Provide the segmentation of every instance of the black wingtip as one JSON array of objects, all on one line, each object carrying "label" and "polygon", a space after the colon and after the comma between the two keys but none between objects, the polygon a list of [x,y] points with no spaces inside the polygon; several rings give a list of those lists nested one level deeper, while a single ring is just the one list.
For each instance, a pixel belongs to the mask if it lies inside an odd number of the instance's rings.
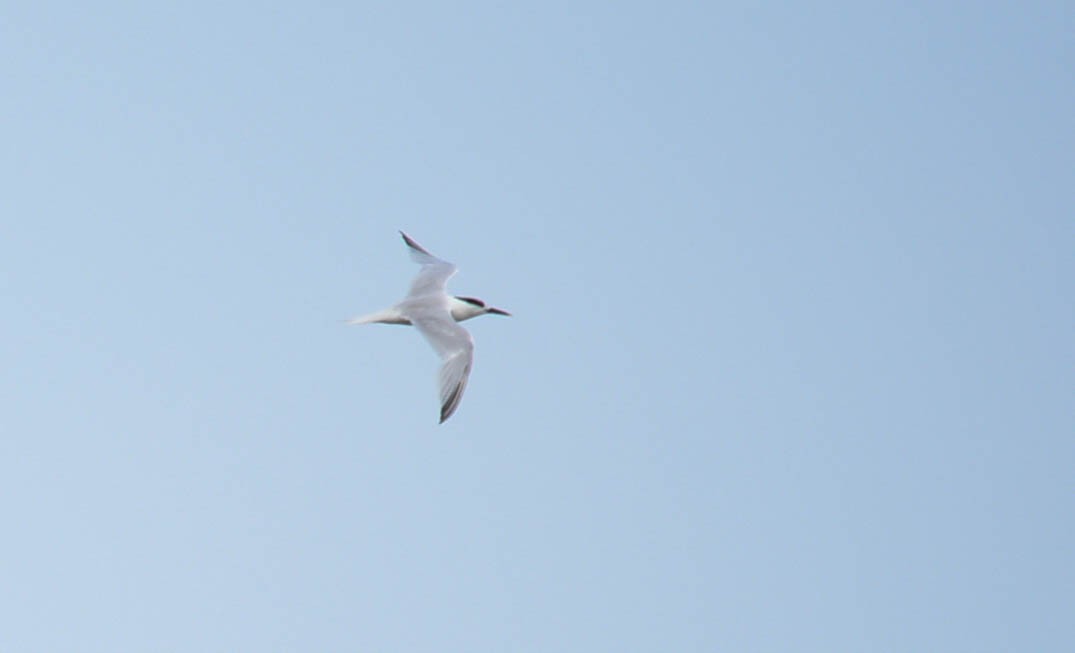
[{"label": "black wingtip", "polygon": [[407,246],[417,251],[427,255],[432,256],[430,253],[421,246],[412,238],[407,234],[401,230],[399,232]]},{"label": "black wingtip", "polygon": [[464,384],[459,384],[454,388],[452,392],[442,405],[440,423],[443,424],[455,411],[458,406],[458,400]]}]

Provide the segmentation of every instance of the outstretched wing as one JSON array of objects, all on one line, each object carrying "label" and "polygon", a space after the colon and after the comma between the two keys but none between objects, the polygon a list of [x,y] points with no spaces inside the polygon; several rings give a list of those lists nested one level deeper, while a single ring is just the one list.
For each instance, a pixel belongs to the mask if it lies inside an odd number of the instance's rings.
[{"label": "outstretched wing", "polygon": [[442,365],[439,375],[441,410],[440,422],[442,423],[454,413],[462,398],[471,371],[473,360],[473,341],[469,333],[455,322],[448,311],[444,310],[411,317],[412,323],[427,340],[442,359]]},{"label": "outstretched wing", "polygon": [[440,423],[448,419],[455,411],[460,403],[468,381],[473,361],[472,351],[466,351],[457,354],[445,360],[441,368],[439,375],[441,408]]},{"label": "outstretched wing", "polygon": [[431,254],[405,233],[401,231],[402,236],[409,249],[411,259],[422,266],[421,270],[412,282],[408,295],[412,297],[436,293],[444,293],[447,281],[454,275],[457,269],[454,265]]}]

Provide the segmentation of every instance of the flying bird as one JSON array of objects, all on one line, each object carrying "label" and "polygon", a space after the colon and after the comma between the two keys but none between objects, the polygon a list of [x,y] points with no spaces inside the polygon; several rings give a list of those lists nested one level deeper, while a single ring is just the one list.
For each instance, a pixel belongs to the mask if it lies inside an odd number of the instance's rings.
[{"label": "flying bird", "polygon": [[488,306],[480,299],[447,295],[446,282],[458,271],[454,265],[433,255],[401,230],[402,238],[408,247],[412,260],[422,266],[406,297],[394,306],[371,314],[350,319],[346,323],[354,325],[377,323],[415,326],[431,345],[442,361],[439,377],[441,407],[440,424],[448,419],[456,410],[460,402],[472,368],[474,346],[471,334],[457,323],[481,315],[490,314],[510,316],[507,311]]}]

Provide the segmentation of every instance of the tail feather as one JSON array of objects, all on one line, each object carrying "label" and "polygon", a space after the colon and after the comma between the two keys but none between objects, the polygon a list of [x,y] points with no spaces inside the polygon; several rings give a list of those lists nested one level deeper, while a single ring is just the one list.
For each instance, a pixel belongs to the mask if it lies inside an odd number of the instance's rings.
[{"label": "tail feather", "polygon": [[378,323],[408,325],[412,323],[402,315],[395,307],[348,319],[345,323],[348,325],[358,325]]}]

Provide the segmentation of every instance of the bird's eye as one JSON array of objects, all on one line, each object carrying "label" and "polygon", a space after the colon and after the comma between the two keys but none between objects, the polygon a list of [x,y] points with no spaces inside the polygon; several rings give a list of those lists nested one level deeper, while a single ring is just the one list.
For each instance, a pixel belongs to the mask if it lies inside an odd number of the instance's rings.
[{"label": "bird's eye", "polygon": [[468,303],[478,307],[485,307],[485,303],[481,300],[475,298],[469,297],[456,297],[460,300]]}]

